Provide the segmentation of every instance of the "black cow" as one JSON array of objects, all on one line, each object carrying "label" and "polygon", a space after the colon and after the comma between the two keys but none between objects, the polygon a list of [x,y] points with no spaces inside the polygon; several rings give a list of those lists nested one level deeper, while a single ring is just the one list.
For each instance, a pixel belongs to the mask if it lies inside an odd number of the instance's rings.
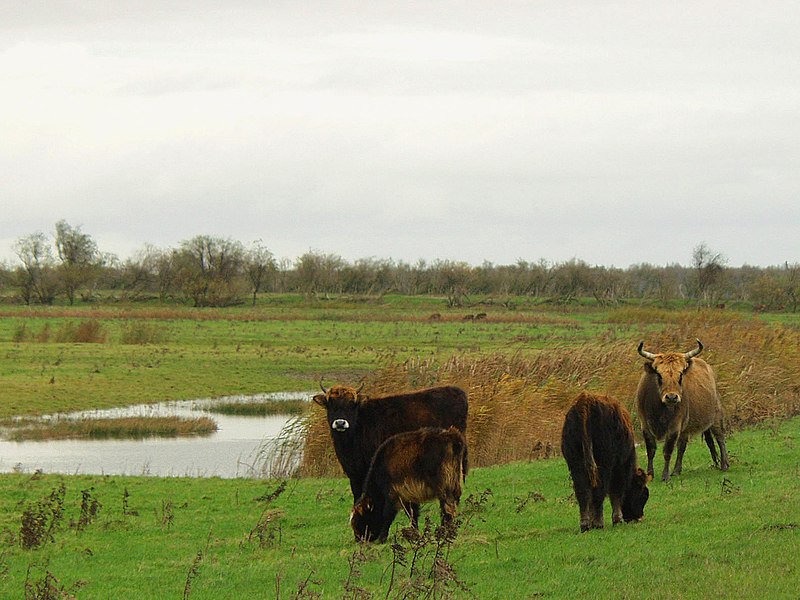
[{"label": "black cow", "polygon": [[368,398],[352,387],[335,385],[327,390],[321,386],[324,393],[314,396],[313,400],[326,409],[330,432],[337,458],[349,480],[354,501],[360,497],[371,459],[379,446],[392,435],[425,427],[447,428],[453,426],[463,433],[466,431],[468,405],[466,393],[460,388],[452,386],[435,387],[408,393],[374,398]]},{"label": "black cow", "polygon": [[438,499],[440,504],[442,524],[450,523],[455,516],[462,492],[461,484],[467,473],[466,457],[467,453],[466,441],[462,433],[454,426],[447,429],[425,428],[394,435],[385,441],[376,451],[366,478],[362,494],[352,509],[350,522],[357,541],[385,541],[397,512],[402,508],[409,516],[413,527],[417,527],[418,512],[411,508],[427,501]]},{"label": "black cow", "polygon": [[580,527],[582,532],[595,528],[603,528],[603,506],[606,495],[610,497],[612,508],[612,523],[641,520],[649,494],[646,484],[653,478],[637,467],[633,430],[629,412],[613,399],[584,392],[579,395],[567,413],[562,431],[561,448],[569,468],[575,493],[580,509]]}]

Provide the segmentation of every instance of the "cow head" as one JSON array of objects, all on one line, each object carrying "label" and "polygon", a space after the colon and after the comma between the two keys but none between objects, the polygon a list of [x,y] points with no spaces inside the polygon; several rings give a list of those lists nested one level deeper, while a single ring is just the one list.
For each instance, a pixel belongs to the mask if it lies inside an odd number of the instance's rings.
[{"label": "cow head", "polygon": [[697,339],[698,348],[684,353],[675,352],[656,354],[642,350],[644,342],[640,342],[638,349],[639,354],[648,360],[645,364],[645,371],[655,376],[658,386],[659,395],[663,404],[673,406],[679,404],[682,399],[682,383],[684,374],[691,366],[693,357],[697,356],[703,349],[702,343]]},{"label": "cow head", "polygon": [[357,542],[372,542],[379,538],[381,528],[381,516],[380,511],[375,510],[375,506],[373,500],[367,496],[362,496],[352,509],[350,517],[350,524]]},{"label": "cow head", "polygon": [[360,394],[363,384],[357,389],[347,386],[336,385],[326,390],[320,383],[323,394],[318,394],[313,397],[314,402],[326,409],[328,422],[332,432],[343,433],[354,428],[357,422],[359,406],[363,398]]},{"label": "cow head", "polygon": [[644,507],[648,500],[649,496],[649,491],[646,484],[652,480],[652,476],[645,473],[641,468],[637,468],[625,493],[623,498],[622,509],[622,515],[625,522],[640,521],[643,517]]}]

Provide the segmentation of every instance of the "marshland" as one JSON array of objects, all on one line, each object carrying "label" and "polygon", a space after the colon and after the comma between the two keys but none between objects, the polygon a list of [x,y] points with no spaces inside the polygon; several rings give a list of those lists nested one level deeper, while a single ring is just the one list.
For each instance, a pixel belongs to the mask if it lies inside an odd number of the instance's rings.
[{"label": "marshland", "polygon": [[[702,308],[694,304],[602,303],[592,300],[562,304],[522,296],[500,302],[482,295],[454,302],[446,296],[315,297],[265,294],[254,307],[196,308],[175,304],[99,302],[52,306],[3,306],[0,318],[1,417],[26,422],[43,416],[166,402],[299,391],[291,432],[303,442],[289,449],[297,460],[280,478],[146,477],[99,474],[62,475],[32,470],[0,475],[3,548],[0,554],[0,587],[4,596],[105,598],[152,593],[151,597],[467,597],[492,598],[589,595],[628,597],[791,596],[800,580],[797,566],[785,549],[798,546],[798,475],[800,422],[800,318],[793,312],[753,310],[752,306]],[[704,357],[716,370],[730,433],[731,471],[715,471],[700,441],[691,441],[681,477],[669,484],[653,483],[644,522],[581,535],[568,473],[558,454],[560,428],[569,402],[583,389],[611,395],[631,408],[642,362],[635,349],[641,339],[652,349],[688,349],[698,337],[704,342]],[[370,396],[439,384],[458,384],[469,393],[470,419],[467,432],[473,469],[466,482],[457,532],[437,536],[438,517],[432,505],[422,508],[429,525],[417,537],[404,530],[399,517],[388,545],[356,545],[346,522],[352,498],[334,456],[322,411],[306,399],[320,383],[363,383]],[[157,440],[155,429],[135,434]],[[215,421],[213,411],[197,415]]]}]

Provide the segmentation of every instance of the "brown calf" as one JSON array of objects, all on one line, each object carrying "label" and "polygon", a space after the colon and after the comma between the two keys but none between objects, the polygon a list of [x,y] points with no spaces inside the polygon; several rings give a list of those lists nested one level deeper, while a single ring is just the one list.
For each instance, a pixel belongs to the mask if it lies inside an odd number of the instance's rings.
[{"label": "brown calf", "polygon": [[351,514],[350,523],[357,540],[383,542],[387,539],[390,527],[398,511],[402,509],[410,516],[412,527],[417,527],[417,513],[412,507],[431,500],[439,500],[443,525],[453,520],[462,492],[461,484],[467,473],[466,456],[466,441],[462,433],[454,426],[448,429],[426,428],[394,435],[383,443],[374,454],[364,486],[363,493],[354,506]]},{"label": "brown calf", "polygon": [[579,395],[567,413],[562,431],[561,450],[569,468],[575,493],[580,509],[580,527],[582,532],[595,528],[603,528],[603,506],[606,495],[611,499],[613,524],[641,519],[650,492],[645,484],[651,480],[637,465],[632,424],[628,411],[613,399],[584,392]]}]

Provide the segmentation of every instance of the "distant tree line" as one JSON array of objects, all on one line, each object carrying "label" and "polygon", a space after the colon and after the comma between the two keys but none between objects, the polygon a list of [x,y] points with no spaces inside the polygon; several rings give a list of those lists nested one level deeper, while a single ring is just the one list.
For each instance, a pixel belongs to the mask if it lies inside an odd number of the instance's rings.
[{"label": "distant tree line", "polygon": [[726,258],[702,243],[693,249],[691,266],[636,264],[624,269],[590,265],[579,259],[558,263],[520,260],[510,265],[497,265],[487,262],[477,266],[450,260],[419,261],[413,264],[390,259],[368,258],[349,261],[337,255],[310,251],[294,260],[276,258],[261,240],[248,245],[230,239],[202,234],[180,243],[175,249],[146,246],[125,261],[102,251],[90,235],[62,220],[56,223],[52,237],[39,231],[19,238],[14,245],[16,263],[0,265],[0,291],[5,298],[28,304],[52,304],[60,297],[68,302],[97,300],[99,291],[125,301],[158,299],[162,302],[183,302],[199,307],[215,307],[257,302],[259,292],[301,293],[312,297],[329,294],[346,294],[356,296],[378,296],[389,293],[445,296],[451,306],[460,306],[476,296],[490,296],[500,302],[509,297],[524,296],[566,304],[588,296],[607,306],[630,300],[661,302],[688,301],[703,306],[720,306],[737,302],[750,303],[759,310],[798,310],[800,303],[800,262],[768,267],[728,267]]}]

